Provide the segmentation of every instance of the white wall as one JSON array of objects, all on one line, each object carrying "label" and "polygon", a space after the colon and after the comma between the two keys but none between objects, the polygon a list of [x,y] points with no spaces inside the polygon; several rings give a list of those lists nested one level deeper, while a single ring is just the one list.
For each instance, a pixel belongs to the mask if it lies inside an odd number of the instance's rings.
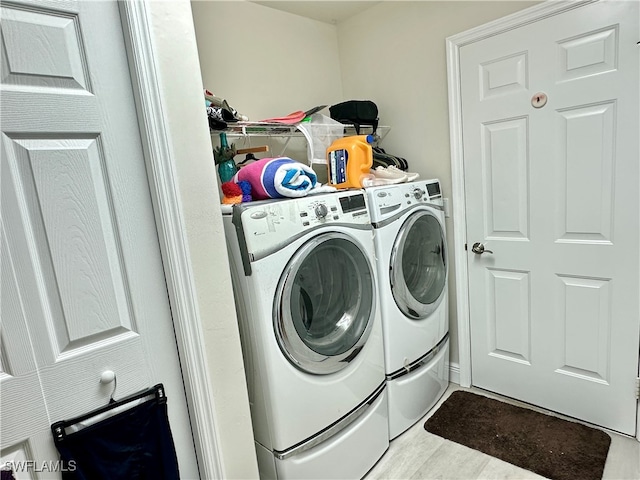
[{"label": "white wall", "polygon": [[342,97],[341,77],[337,34],[334,26],[248,2],[215,2],[195,1],[192,6],[204,85],[216,95],[227,99],[232,107],[256,121],[269,117],[282,116],[297,110],[305,111],[317,105],[337,103]]},{"label": "white wall", "polygon": [[[216,95],[225,98],[233,108],[254,122],[267,118],[283,116],[295,111],[305,111],[319,105],[330,105],[342,100],[342,91],[338,44],[335,26],[244,1],[193,1],[192,6],[204,86]],[[262,145],[270,146],[269,153],[259,154],[258,158],[285,155],[302,162],[307,162],[307,147],[303,138],[254,138],[228,137],[239,148]],[[218,135],[212,135],[213,145],[219,144]],[[318,173],[322,182],[326,176],[323,171]],[[235,161],[241,161],[244,157],[238,156]]]},{"label": "white wall", "polygon": [[[381,124],[390,125],[391,129],[382,146],[389,152],[406,158],[412,171],[419,172],[422,178],[440,178],[445,196],[451,198],[451,182],[448,103],[445,41],[447,37],[528,7],[539,2],[509,1],[488,2],[482,1],[430,1],[396,2],[387,0],[338,25],[338,34],[344,98],[371,99],[378,105]],[[450,305],[451,363],[458,364],[458,354],[454,265],[450,263],[449,301]],[[453,252],[453,225],[450,217],[447,222],[449,251]],[[453,254],[448,259],[453,263]]]},{"label": "white wall", "polygon": [[246,384],[223,229],[217,183],[201,90],[202,86],[193,24],[189,1],[183,1],[149,2],[152,15],[153,39],[163,91],[162,102],[165,108],[169,139],[172,144],[189,249],[198,298],[197,306],[202,319],[211,385],[215,398],[215,405],[211,405],[216,423],[220,449],[223,478],[258,478]]}]

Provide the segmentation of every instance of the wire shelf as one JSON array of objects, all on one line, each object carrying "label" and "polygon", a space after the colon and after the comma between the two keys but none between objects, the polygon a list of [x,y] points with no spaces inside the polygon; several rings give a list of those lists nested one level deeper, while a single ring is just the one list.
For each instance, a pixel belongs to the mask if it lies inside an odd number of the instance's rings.
[{"label": "wire shelf", "polygon": [[[236,123],[228,123],[227,129],[221,130],[210,130],[211,135],[217,135],[222,132],[226,133],[228,137],[241,137],[245,136],[260,137],[305,137],[297,127],[298,124],[291,124],[291,125],[279,123],[255,122],[238,122]],[[390,126],[378,126],[376,132],[379,142],[387,135],[390,130]],[[344,136],[356,135],[356,130],[354,126],[349,124],[344,124]],[[360,134],[371,134],[373,130],[371,126],[364,125],[360,127]]]}]

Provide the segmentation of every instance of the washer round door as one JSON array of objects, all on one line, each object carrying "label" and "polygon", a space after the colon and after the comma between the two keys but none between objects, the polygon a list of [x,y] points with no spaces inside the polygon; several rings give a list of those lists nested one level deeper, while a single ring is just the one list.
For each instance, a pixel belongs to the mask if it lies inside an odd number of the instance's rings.
[{"label": "washer round door", "polygon": [[398,307],[407,317],[417,320],[425,318],[436,309],[444,297],[447,281],[447,256],[445,238],[443,229],[437,217],[430,210],[422,210],[414,213],[407,218],[400,229],[391,253],[390,264],[390,280],[393,297]]},{"label": "washer round door", "polygon": [[372,326],[375,309],[375,286],[372,266],[367,256],[359,245],[347,235],[337,232],[332,232],[318,235],[303,245],[291,259],[279,281],[274,302],[274,323],[276,338],[282,351],[291,363],[305,372],[316,374],[329,374],[347,367],[364,347]]}]

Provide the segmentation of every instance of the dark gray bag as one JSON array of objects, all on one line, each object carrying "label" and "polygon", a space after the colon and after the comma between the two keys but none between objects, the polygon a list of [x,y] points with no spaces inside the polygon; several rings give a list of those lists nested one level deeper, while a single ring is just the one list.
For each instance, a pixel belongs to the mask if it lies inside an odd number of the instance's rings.
[{"label": "dark gray bag", "polygon": [[370,100],[349,100],[329,107],[330,114],[331,118],[339,122],[347,124],[353,124],[357,134],[360,134],[360,126],[371,126],[373,130],[371,134],[375,134],[378,124],[378,109],[376,104]]}]

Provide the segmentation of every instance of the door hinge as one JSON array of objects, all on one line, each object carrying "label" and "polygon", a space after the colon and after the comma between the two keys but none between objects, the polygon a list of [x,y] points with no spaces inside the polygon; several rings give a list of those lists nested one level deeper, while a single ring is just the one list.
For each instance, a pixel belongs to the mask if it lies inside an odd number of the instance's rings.
[{"label": "door hinge", "polygon": [[639,377],[637,378],[636,379],[636,399],[640,400],[640,377]]}]

